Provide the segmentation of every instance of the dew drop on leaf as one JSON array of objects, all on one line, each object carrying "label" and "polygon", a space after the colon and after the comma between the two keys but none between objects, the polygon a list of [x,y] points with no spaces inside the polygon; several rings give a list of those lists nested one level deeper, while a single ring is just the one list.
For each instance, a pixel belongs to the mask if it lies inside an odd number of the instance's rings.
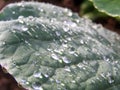
[{"label": "dew drop on leaf", "polygon": [[70,11],[66,14],[70,17],[72,16],[72,12]]},{"label": "dew drop on leaf", "polygon": [[24,26],[22,26],[22,31],[27,31],[28,29],[28,27]]},{"label": "dew drop on leaf", "polygon": [[66,66],[64,70],[68,72],[71,72],[70,68]]},{"label": "dew drop on leaf", "polygon": [[64,56],[65,57],[62,57],[63,62],[67,64],[71,63],[71,62],[68,58]]},{"label": "dew drop on leaf", "polygon": [[43,78],[41,73],[39,72],[36,73],[35,72],[33,76],[37,78]]},{"label": "dew drop on leaf", "polygon": [[55,60],[59,60],[59,58],[56,54],[52,54],[51,57]]},{"label": "dew drop on leaf", "polygon": [[43,90],[43,89],[40,85],[34,84],[32,84],[32,88],[35,90]]}]

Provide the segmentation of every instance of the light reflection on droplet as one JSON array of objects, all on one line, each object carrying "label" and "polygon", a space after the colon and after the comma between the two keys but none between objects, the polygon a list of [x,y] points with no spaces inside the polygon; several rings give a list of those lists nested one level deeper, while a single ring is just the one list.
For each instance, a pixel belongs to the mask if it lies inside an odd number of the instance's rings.
[{"label": "light reflection on droplet", "polygon": [[63,62],[67,64],[71,63],[71,62],[68,58],[64,56],[65,57],[62,57]]},{"label": "light reflection on droplet", "polygon": [[42,74],[39,72],[38,73],[34,73],[34,75],[33,76],[37,78],[43,78]]},{"label": "light reflection on droplet", "polygon": [[27,31],[28,29],[28,27],[24,26],[22,26],[22,31]]},{"label": "light reflection on droplet", "polygon": [[59,58],[56,54],[52,54],[51,57],[55,60],[59,60]]}]

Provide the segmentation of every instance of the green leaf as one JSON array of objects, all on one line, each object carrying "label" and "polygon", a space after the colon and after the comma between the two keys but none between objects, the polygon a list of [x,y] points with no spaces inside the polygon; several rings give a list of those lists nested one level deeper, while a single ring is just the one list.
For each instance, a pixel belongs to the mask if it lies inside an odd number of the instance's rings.
[{"label": "green leaf", "polygon": [[108,0],[89,0],[92,1],[94,5],[98,10],[107,14],[114,17],[120,17],[120,4],[119,0],[110,0],[112,1]]},{"label": "green leaf", "polygon": [[79,13],[81,17],[83,17],[88,18],[93,20],[91,21],[94,21],[99,18],[103,17],[104,18],[109,17],[104,13],[102,13],[97,10],[94,6],[92,2],[88,0],[83,0],[85,1],[81,4],[80,9],[80,13]]},{"label": "green leaf", "polygon": [[[115,33],[109,31],[103,28],[102,26],[94,24],[91,21],[81,18],[67,9],[59,8],[59,7],[47,4],[34,2],[23,2],[25,3],[12,4],[6,7],[1,13],[2,17],[0,23],[0,64],[8,69],[8,70],[22,85],[30,90],[119,90],[120,88],[120,46],[119,48],[120,42],[120,36]],[[27,15],[21,11],[19,11],[23,6],[26,13],[32,10],[31,14]],[[11,7],[15,10],[15,18],[13,14],[8,14]],[[45,13],[38,11],[38,8],[42,8]],[[27,8],[26,6],[30,6],[32,8]],[[51,7],[49,11],[48,12],[48,7]],[[33,13],[36,11],[39,13]],[[53,12],[57,12],[57,14]],[[10,17],[5,17],[8,16]]]}]

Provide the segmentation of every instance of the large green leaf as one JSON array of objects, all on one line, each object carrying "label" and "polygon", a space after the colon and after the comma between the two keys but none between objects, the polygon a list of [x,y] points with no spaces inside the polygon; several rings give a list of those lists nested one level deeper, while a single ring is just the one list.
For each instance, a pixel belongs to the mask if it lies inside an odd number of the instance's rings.
[{"label": "large green leaf", "polygon": [[[1,13],[2,17],[0,23],[0,64],[8,69],[8,70],[17,80],[19,82],[24,86],[30,90],[119,90],[120,88],[120,46],[119,48],[120,42],[120,36],[103,28],[99,25],[94,24],[90,21],[79,17],[68,10],[51,5],[42,3],[24,2],[25,3],[12,4],[6,7]],[[24,7],[25,12],[32,11],[28,16],[18,10],[23,7]],[[15,13],[11,14],[6,13],[14,7]],[[46,13],[41,12],[37,10],[40,6]],[[54,9],[47,11],[48,7],[54,7]],[[36,10],[39,13],[33,14]],[[27,8],[26,6],[30,6],[32,8]],[[52,12],[58,12],[57,15]],[[17,14],[15,18],[13,14]],[[9,17],[5,16],[9,15]]]},{"label": "large green leaf", "polygon": [[103,12],[111,16],[118,17],[120,17],[120,4],[119,0],[89,0],[92,1],[94,5],[98,10]]}]

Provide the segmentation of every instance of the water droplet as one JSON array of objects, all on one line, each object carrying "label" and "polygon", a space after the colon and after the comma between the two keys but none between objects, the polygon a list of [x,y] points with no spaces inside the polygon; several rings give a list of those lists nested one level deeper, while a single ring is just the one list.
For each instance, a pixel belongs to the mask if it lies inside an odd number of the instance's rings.
[{"label": "water droplet", "polygon": [[64,70],[68,72],[71,72],[70,68],[66,66]]},{"label": "water droplet", "polygon": [[76,83],[76,81],[74,80],[70,81],[73,83]]},{"label": "water droplet", "polygon": [[56,19],[55,18],[51,18],[50,21],[51,23],[56,22]]},{"label": "water droplet", "polygon": [[65,32],[68,32],[70,30],[69,27],[65,26],[63,28]]},{"label": "water droplet", "polygon": [[6,43],[7,42],[3,41],[0,46],[2,46],[6,44]]},{"label": "water droplet", "polygon": [[19,82],[24,85],[29,85],[29,82],[27,80],[23,79]]},{"label": "water droplet", "polygon": [[82,40],[79,41],[81,42],[79,43],[84,44],[84,41]]},{"label": "water droplet", "polygon": [[33,76],[37,78],[43,78],[42,74],[39,72],[38,73],[34,73],[34,75]]},{"label": "water droplet", "polygon": [[94,84],[96,82],[94,80],[90,80],[92,81],[90,82]]},{"label": "water droplet", "polygon": [[34,17],[33,16],[29,16],[28,19],[32,21],[34,20]]},{"label": "water droplet", "polygon": [[67,15],[71,17],[73,15],[71,11],[69,11]]},{"label": "water droplet", "polygon": [[108,81],[111,85],[114,81],[114,78],[113,80],[112,75],[109,71],[106,76],[108,79]]},{"label": "water droplet", "polygon": [[70,37],[68,37],[67,40],[70,41],[73,39]]},{"label": "water droplet", "polygon": [[57,31],[55,32],[58,37],[59,35],[60,37],[61,33]]},{"label": "water droplet", "polygon": [[35,52],[36,57],[37,56],[40,56],[40,52]]},{"label": "water droplet", "polygon": [[73,47],[71,47],[69,52],[70,54],[74,54],[75,52],[75,48]]},{"label": "water droplet", "polygon": [[60,85],[61,81],[57,79],[55,80],[58,85],[59,83]]},{"label": "water droplet", "polygon": [[32,88],[35,90],[42,90],[44,89],[40,86],[36,84],[32,84]]},{"label": "water droplet", "polygon": [[81,21],[78,19],[74,20],[78,23]]},{"label": "water droplet", "polygon": [[111,84],[114,83],[114,80],[110,78],[109,78],[108,82]]},{"label": "water droplet", "polygon": [[106,78],[104,73],[101,73],[100,76],[104,78]]},{"label": "water droplet", "polygon": [[98,27],[98,25],[92,25],[93,30],[94,29],[97,29]]},{"label": "water droplet", "polygon": [[68,46],[68,44],[62,44],[63,48],[67,48]]},{"label": "water droplet", "polygon": [[12,11],[12,14],[15,14],[15,11]]},{"label": "water droplet", "polygon": [[24,26],[20,27],[22,28],[22,31],[27,31],[28,29],[28,27]]},{"label": "water droplet", "polygon": [[61,86],[65,86],[65,84],[63,83],[61,83]]},{"label": "water droplet", "polygon": [[27,40],[23,41],[29,46],[31,46],[31,45]]},{"label": "water droplet", "polygon": [[104,56],[103,55],[103,60],[107,61],[108,63],[110,60],[108,57]]},{"label": "water droplet", "polygon": [[76,65],[81,69],[82,67],[83,69],[83,65],[81,64]]},{"label": "water droplet", "polygon": [[18,19],[19,23],[23,24],[25,22],[23,20],[24,16],[19,16]]},{"label": "water droplet", "polygon": [[68,58],[64,56],[65,57],[62,57],[63,62],[67,64],[71,63],[71,62]]},{"label": "water droplet", "polygon": [[44,75],[47,79],[49,76],[48,74],[44,74]]},{"label": "water droplet", "polygon": [[55,60],[59,60],[59,58],[56,54],[52,54],[51,57]]}]

